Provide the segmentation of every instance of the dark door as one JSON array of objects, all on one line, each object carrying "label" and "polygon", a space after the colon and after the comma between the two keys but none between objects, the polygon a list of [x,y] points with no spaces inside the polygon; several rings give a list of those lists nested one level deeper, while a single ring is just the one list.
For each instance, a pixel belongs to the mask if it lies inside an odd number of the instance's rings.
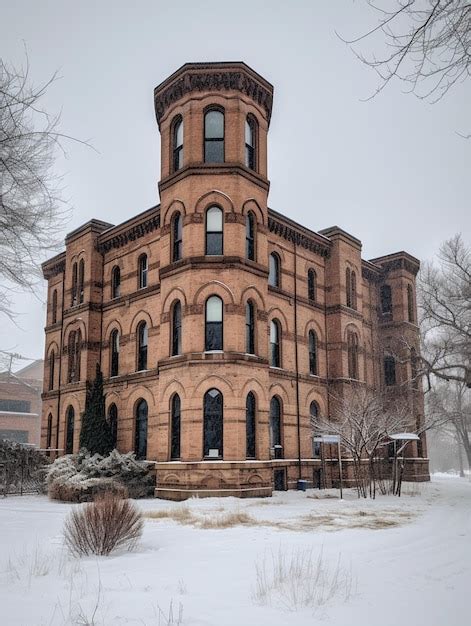
[{"label": "dark door", "polygon": [[285,491],[286,489],[286,470],[284,469],[275,469],[274,472],[274,489],[277,491]]}]

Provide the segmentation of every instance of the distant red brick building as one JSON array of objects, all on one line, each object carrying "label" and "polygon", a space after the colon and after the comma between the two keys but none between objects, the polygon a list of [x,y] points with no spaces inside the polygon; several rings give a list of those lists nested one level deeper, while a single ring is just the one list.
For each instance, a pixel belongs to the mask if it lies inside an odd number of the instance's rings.
[{"label": "distant red brick building", "polygon": [[[160,204],[119,225],[93,220],[67,235],[65,251],[42,265],[48,284],[48,302],[41,444],[68,452],[77,451],[86,380],[93,378],[97,361],[104,370],[107,410],[118,448],[157,462],[157,496],[180,499],[193,494],[269,495],[274,487],[294,486],[299,475],[316,483],[321,467],[312,444],[311,413],[333,417],[329,391],[346,394],[353,384],[407,389],[413,425],[423,419],[423,396],[411,381],[411,360],[391,358],[388,346],[402,336],[418,351],[419,337],[416,319],[415,279],[420,263],[405,251],[368,261],[361,259],[361,241],[336,226],[316,233],[268,207],[267,138],[272,108],[273,86],[244,63],[186,64],[155,89],[155,112],[161,135]],[[409,475],[420,481],[429,478],[424,437],[418,445],[410,444]]]}]

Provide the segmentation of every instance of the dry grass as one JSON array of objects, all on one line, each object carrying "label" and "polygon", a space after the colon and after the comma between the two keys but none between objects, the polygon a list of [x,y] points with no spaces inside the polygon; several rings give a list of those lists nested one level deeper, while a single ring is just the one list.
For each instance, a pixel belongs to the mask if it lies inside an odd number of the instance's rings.
[{"label": "dry grass", "polygon": [[144,513],[144,517],[156,520],[169,519],[181,524],[193,526],[204,529],[225,529],[240,525],[251,526],[256,526],[265,524],[266,523],[258,520],[243,511],[229,511],[221,513],[208,512],[202,513],[198,513],[191,511],[188,505],[184,505],[168,509],[155,511],[148,511]]}]

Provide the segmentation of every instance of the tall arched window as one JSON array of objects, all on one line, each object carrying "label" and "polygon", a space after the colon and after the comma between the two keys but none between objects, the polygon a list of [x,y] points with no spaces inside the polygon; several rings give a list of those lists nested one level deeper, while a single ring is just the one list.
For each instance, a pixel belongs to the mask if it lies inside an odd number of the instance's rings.
[{"label": "tall arched window", "polygon": [[281,446],[281,403],[278,397],[276,396],[271,398],[270,405],[270,447]]},{"label": "tall arched window", "polygon": [[179,459],[181,455],[181,401],[178,394],[174,394],[171,403],[171,444],[170,455],[171,459]]},{"label": "tall arched window", "polygon": [[172,140],[173,150],[173,171],[175,172],[179,170],[183,165],[183,121],[181,117],[178,117],[173,124]]},{"label": "tall arched window", "polygon": [[256,401],[253,393],[249,392],[246,399],[246,458],[256,458]]},{"label": "tall arched window", "polygon": [[356,310],[357,310],[357,289],[356,276],[356,272],[352,270],[351,275],[351,307]]},{"label": "tall arched window", "polygon": [[216,296],[211,296],[206,300],[205,313],[205,351],[218,350],[223,350],[223,303],[220,297]]},{"label": "tall arched window", "polygon": [[390,285],[385,284],[381,286],[380,291],[380,297],[381,311],[383,315],[392,314],[393,309],[392,306],[392,291]]},{"label": "tall arched window", "polygon": [[76,334],[75,358],[75,382],[80,381],[81,377],[81,360],[82,338],[82,334],[80,328]]},{"label": "tall arched window", "polygon": [[172,332],[172,336],[171,355],[173,356],[181,354],[182,350],[182,317],[181,304],[178,300],[173,304],[171,316]]},{"label": "tall arched window", "polygon": [[319,416],[319,408],[318,404],[313,400],[310,405],[310,414],[311,424],[313,428],[313,441],[312,443],[313,457],[316,458],[320,457],[321,453],[321,442],[314,441],[314,437],[316,430],[316,421]]},{"label": "tall arched window", "polygon": [[74,434],[74,423],[75,413],[73,407],[70,405],[67,410],[66,415],[66,422],[65,445],[65,454],[73,454]]},{"label": "tall arched window", "polygon": [[256,121],[253,116],[247,116],[245,123],[245,165],[252,170],[256,170],[256,157],[257,125]]},{"label": "tall arched window", "polygon": [[148,279],[147,281],[148,269],[148,259],[146,254],[141,254],[138,260],[138,284],[140,289],[147,287]]},{"label": "tall arched window", "polygon": [[207,112],[204,119],[204,163],[224,163],[224,115],[221,111],[213,109]]},{"label": "tall arched window", "polygon": [[348,374],[349,378],[355,379],[359,379],[358,371],[359,373],[358,362],[358,337],[356,333],[350,330],[347,334],[347,345],[348,367]]},{"label": "tall arched window", "polygon": [[118,412],[116,404],[112,403],[108,410],[108,421],[114,450],[117,446],[118,417]]},{"label": "tall arched window", "polygon": [[204,457],[211,458],[223,458],[223,397],[220,391],[214,388],[207,391],[204,396],[204,447],[203,451]]},{"label": "tall arched window", "polygon": [[77,291],[78,285],[77,287],[78,277],[78,270],[77,263],[74,263],[72,269],[72,278],[71,299],[71,306],[75,306],[77,303]]},{"label": "tall arched window", "polygon": [[71,331],[68,340],[68,382],[76,382],[80,380],[81,351],[81,346],[82,338],[80,329],[77,331]]},{"label": "tall arched window", "polygon": [[414,304],[413,289],[411,284],[408,284],[407,289],[407,297],[408,317],[408,321],[414,324],[415,320],[414,309]]},{"label": "tall arched window", "polygon": [[246,352],[249,354],[255,354],[255,307],[252,301],[248,301],[246,305]]},{"label": "tall arched window", "polygon": [[118,376],[119,372],[119,333],[117,329],[116,329],[111,332],[110,339],[110,348],[111,352],[110,359],[110,376]]},{"label": "tall arched window", "polygon": [[384,359],[384,377],[386,386],[391,386],[396,384],[396,365],[395,360],[393,356],[386,356]]},{"label": "tall arched window", "polygon": [[246,258],[250,260],[255,261],[255,217],[253,213],[249,212],[246,217]]},{"label": "tall arched window", "polygon": [[53,390],[54,389],[54,385],[55,363],[55,355],[54,350],[52,350],[49,356],[49,382],[48,387],[49,391]]},{"label": "tall arched window", "polygon": [[147,370],[148,343],[148,330],[146,322],[142,321],[138,326],[137,331],[137,349],[138,347],[137,356],[137,371]]},{"label": "tall arched window", "polygon": [[205,253],[207,255],[223,255],[223,211],[218,206],[211,206],[206,213],[206,230]]},{"label": "tall arched window", "polygon": [[[46,449],[50,449],[52,445],[52,414],[48,414],[47,424]],[[50,456],[50,452],[48,451],[46,456]]]},{"label": "tall arched window", "polygon": [[317,338],[316,333],[311,329],[309,332],[309,371],[311,375],[318,375],[317,349]]},{"label": "tall arched window", "polygon": [[308,272],[308,298],[311,303],[316,301],[316,286],[317,288],[316,282],[317,284],[316,277],[316,272],[311,268]]},{"label": "tall arched window", "polygon": [[56,450],[58,450],[60,441],[59,442],[60,423],[60,418],[59,411],[56,418],[56,425],[55,444]]},{"label": "tall arched window", "polygon": [[352,303],[351,282],[351,272],[350,268],[346,268],[346,306],[348,307],[352,307]]},{"label": "tall arched window", "polygon": [[145,459],[147,455],[147,442],[148,420],[148,406],[146,401],[142,399],[136,404],[135,425],[135,454],[137,459]]},{"label": "tall arched window", "polygon": [[279,256],[275,253],[271,253],[269,257],[269,276],[268,281],[270,286],[276,287],[280,287],[280,260]]},{"label": "tall arched window", "polygon": [[57,321],[57,290],[54,290],[52,296],[52,324],[55,324]]},{"label": "tall arched window", "polygon": [[79,263],[78,274],[78,297],[79,303],[83,303],[84,301],[84,261],[82,258]]},{"label": "tall arched window", "polygon": [[177,212],[172,219],[172,262],[179,261],[182,257],[182,217],[180,212]]},{"label": "tall arched window", "polygon": [[115,266],[112,271],[111,280],[111,295],[112,299],[120,297],[120,281],[121,283],[120,274],[120,270],[119,266]]},{"label": "tall arched window", "polygon": [[279,321],[275,319],[270,322],[270,365],[273,367],[281,367],[281,356],[280,343],[281,329]]}]

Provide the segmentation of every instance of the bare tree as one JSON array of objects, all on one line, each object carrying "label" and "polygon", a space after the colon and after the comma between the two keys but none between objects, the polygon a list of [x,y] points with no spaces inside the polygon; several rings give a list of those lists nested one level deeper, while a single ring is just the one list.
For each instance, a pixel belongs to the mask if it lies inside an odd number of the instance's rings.
[{"label": "bare tree", "polygon": [[362,40],[371,39],[379,34],[386,49],[383,54],[375,54],[367,56],[359,52],[354,52],[364,63],[375,70],[381,80],[374,95],[381,91],[392,79],[397,78],[407,85],[408,90],[418,96],[435,102],[442,98],[455,84],[469,77],[471,68],[471,3],[464,0],[385,0],[379,4],[371,0],[367,2],[379,15],[379,24],[356,38],[345,42],[352,45],[359,44]]}]

